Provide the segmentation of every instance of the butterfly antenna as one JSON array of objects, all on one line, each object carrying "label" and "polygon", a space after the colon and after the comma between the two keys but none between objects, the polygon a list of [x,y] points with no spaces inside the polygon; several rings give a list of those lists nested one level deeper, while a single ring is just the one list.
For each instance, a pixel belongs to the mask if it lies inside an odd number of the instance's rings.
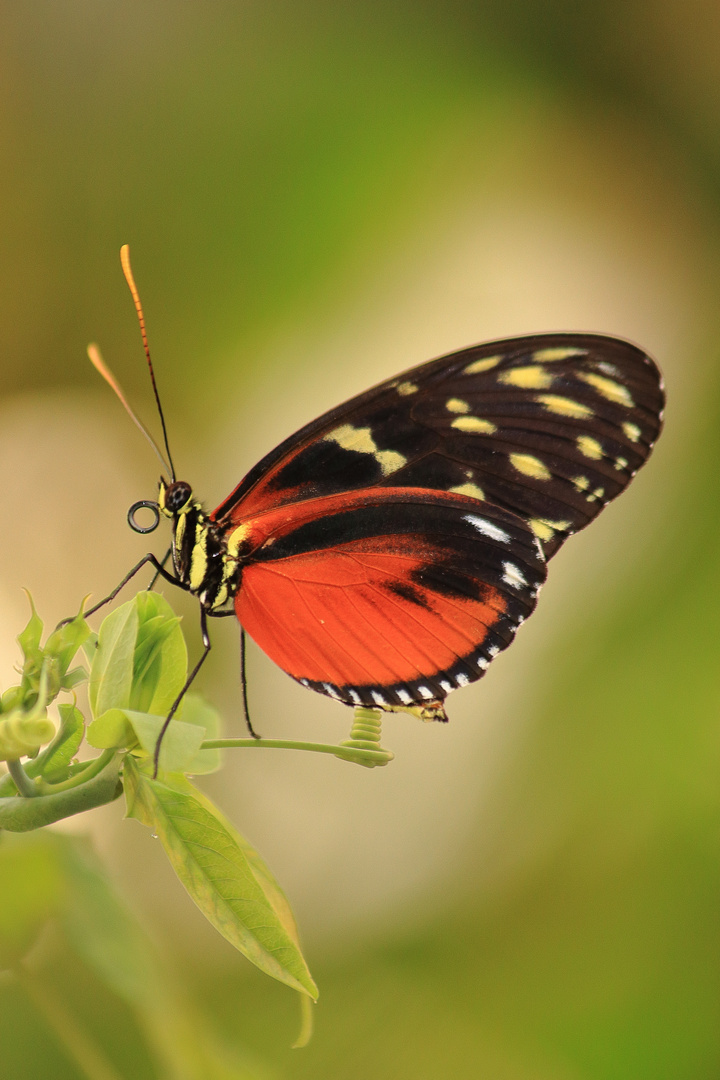
[{"label": "butterfly antenna", "polygon": [[169,465],[166,461],[149,431],[133,411],[115,377],[104,361],[97,344],[89,344],[87,348],[88,355],[93,365],[114,392],[130,417],[151,445],[162,465],[164,470],[172,471]]},{"label": "butterfly antenna", "polygon": [[165,420],[158,392],[146,332],[144,316],[137,288],[132,271],[128,245],[122,245],[120,254],[123,272],[134,302],[139,322],[144,348],[149,369],[155,398],[160,418],[168,461],[170,468],[171,480],[175,482],[176,476],[169,445]]}]

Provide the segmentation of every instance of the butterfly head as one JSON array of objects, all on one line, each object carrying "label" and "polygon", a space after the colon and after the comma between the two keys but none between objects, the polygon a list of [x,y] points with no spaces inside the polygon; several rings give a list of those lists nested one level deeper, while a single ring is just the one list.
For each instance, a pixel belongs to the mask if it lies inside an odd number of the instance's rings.
[{"label": "butterfly head", "polygon": [[158,504],[159,511],[171,519],[187,512],[193,504],[193,494],[191,486],[183,481],[174,481],[168,485],[162,477],[159,483]]}]

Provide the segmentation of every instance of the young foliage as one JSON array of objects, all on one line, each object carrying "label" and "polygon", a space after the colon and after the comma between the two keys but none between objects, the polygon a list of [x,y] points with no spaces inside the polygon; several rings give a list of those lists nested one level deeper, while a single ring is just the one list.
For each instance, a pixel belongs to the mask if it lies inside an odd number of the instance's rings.
[{"label": "young foliage", "polygon": [[[265,740],[219,738],[220,719],[216,711],[195,694],[186,694],[162,737],[157,774],[153,759],[168,713],[186,684],[189,657],[179,621],[164,597],[145,591],[108,614],[95,636],[80,613],[42,640],[44,626],[31,603],[31,617],[18,639],[23,655],[21,680],[0,697],[0,755],[9,770],[0,780],[0,830],[24,833],[111,801],[124,792],[128,816],[139,820],[158,836],[179,879],[205,917],[240,952],[265,973],[296,990],[305,1004],[299,1046],[309,1039],[312,1026],[311,1003],[319,994],[301,950],[296,923],[286,896],[260,855],[189,778],[219,769],[221,747],[282,747],[330,754],[370,767],[386,764],[393,755],[380,747],[379,716],[361,709],[349,741],[336,745]],[[80,956],[113,991],[145,1015],[155,1000],[167,1000],[167,992],[145,955],[144,935],[118,901],[88,847],[79,841],[49,835],[46,843],[0,844],[0,963],[16,968],[49,918],[55,918]],[[210,1076],[226,1075],[221,1053],[179,1037],[178,1008],[157,1006],[169,1033],[159,1050],[166,1061],[176,1060],[180,1049]],[[73,690],[86,681],[90,715],[85,717]],[[82,648],[90,670],[71,665]],[[76,755],[87,747],[99,750],[99,755],[81,760]],[[71,693],[71,700],[55,702],[60,693]],[[47,713],[55,705],[57,723]]]}]

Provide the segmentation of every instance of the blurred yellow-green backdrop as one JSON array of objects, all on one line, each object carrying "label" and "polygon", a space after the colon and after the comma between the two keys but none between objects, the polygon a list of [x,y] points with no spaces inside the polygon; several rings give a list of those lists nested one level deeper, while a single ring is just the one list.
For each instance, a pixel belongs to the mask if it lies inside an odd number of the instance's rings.
[{"label": "blurred yellow-green backdrop", "polygon": [[[657,357],[667,376],[667,429],[650,464],[624,497],[558,555],[536,616],[481,683],[452,696],[448,727],[390,718],[383,739],[397,754],[390,768],[368,772],[332,759],[270,752],[236,753],[204,786],[266,857],[294,904],[321,996],[311,1047],[289,1051],[297,1027],[295,996],[258,973],[207,928],[166,867],[160,846],[115,804],[68,826],[91,834],[122,894],[149,929],[183,993],[189,1026],[202,1023],[228,1051],[226,1067],[188,1063],[187,1078],[374,1080],[712,1080],[720,1074],[719,674],[720,276],[720,8],[709,0],[434,0],[357,4],[327,0],[25,1],[0,8],[0,468],[3,514],[0,542],[0,679],[10,682],[29,587],[48,624],[108,590],[146,549],[123,521],[129,504],[156,491],[156,460],[86,360],[85,345],[95,339],[144,418],[157,427],[134,314],[119,268],[119,245],[131,245],[178,471],[213,507],[263,453],[315,414],[411,364],[483,339],[551,329],[604,331],[636,340]],[[169,1077],[128,1008],[98,985],[69,947],[51,942],[37,961],[122,1077]],[[266,736],[337,740],[347,736],[347,711],[303,690],[251,650],[250,693],[255,724]],[[60,1047],[35,1005],[10,983],[0,989],[1,1076],[74,1080],[85,1075]],[[219,624],[202,689],[240,733],[236,626]],[[187,629],[197,646],[193,606],[185,606]]]}]

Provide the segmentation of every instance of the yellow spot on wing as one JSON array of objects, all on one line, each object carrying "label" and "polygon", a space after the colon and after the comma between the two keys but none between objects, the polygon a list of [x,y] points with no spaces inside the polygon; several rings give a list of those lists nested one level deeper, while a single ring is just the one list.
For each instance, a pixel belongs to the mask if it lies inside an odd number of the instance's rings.
[{"label": "yellow spot on wing", "polygon": [[251,533],[251,524],[246,522],[235,529],[228,538],[227,543],[227,551],[230,556],[234,558],[237,554],[241,546]]},{"label": "yellow spot on wing", "polygon": [[390,450],[379,450],[374,441],[371,427],[355,428],[349,424],[345,424],[326,435],[324,440],[336,442],[342,449],[368,454],[374,457],[380,466],[383,475],[387,476],[401,468],[407,463],[406,457],[398,452]]},{"label": "yellow spot on wing", "polygon": [[386,476],[391,474],[402,468],[407,462],[407,458],[403,455],[395,451],[389,450],[379,450],[375,452],[374,456],[380,465],[382,473]]},{"label": "yellow spot on wing", "polygon": [[583,455],[591,459],[600,460],[604,455],[603,449],[601,445],[597,440],[590,436],[583,435],[577,438],[577,444],[578,448]]},{"label": "yellow spot on wing", "polygon": [[465,495],[480,500],[485,500],[485,495],[482,489],[474,483],[468,482],[454,487],[449,489],[450,492]]},{"label": "yellow spot on wing", "polygon": [[503,358],[501,354],[477,360],[471,363],[464,368],[464,373],[469,375],[481,373],[490,370],[498,365]]},{"label": "yellow spot on wing", "polygon": [[548,541],[553,539],[556,531],[565,531],[570,528],[570,522],[564,521],[550,521],[546,519],[530,519],[528,523],[536,536],[543,541]]},{"label": "yellow spot on wing", "polygon": [[452,398],[446,401],[445,408],[449,411],[455,413],[470,413],[470,405],[466,402],[457,398]]},{"label": "yellow spot on wing", "polygon": [[539,395],[535,398],[539,403],[543,404],[549,411],[561,416],[580,419],[589,417],[593,415],[593,411],[587,406],[581,403],[565,397],[554,395]]},{"label": "yellow spot on wing", "polygon": [[397,393],[403,396],[411,395],[417,392],[418,388],[415,384],[409,381],[405,381],[398,384],[397,389]]},{"label": "yellow spot on wing", "polygon": [[494,434],[497,430],[496,425],[491,422],[484,419],[472,416],[460,416],[452,421],[451,427],[464,432],[479,434]]},{"label": "yellow spot on wing", "polygon": [[575,347],[557,346],[536,350],[533,355],[533,358],[540,363],[559,361],[571,358],[572,357],[586,355],[587,350]]},{"label": "yellow spot on wing", "polygon": [[572,482],[578,492],[581,492],[588,489],[590,485],[590,482],[588,477],[580,475],[572,479]]},{"label": "yellow spot on wing", "polygon": [[623,431],[628,439],[634,442],[639,441],[641,434],[640,428],[636,425],[627,421],[622,426]]},{"label": "yellow spot on wing", "polygon": [[551,472],[545,464],[537,458],[531,455],[519,453],[511,453],[509,456],[510,461],[516,470],[535,479],[542,480],[548,480],[552,476]]},{"label": "yellow spot on wing", "polygon": [[605,377],[591,372],[578,372],[577,377],[592,387],[602,396],[614,403],[630,408],[634,406],[633,398],[627,388],[621,384]]},{"label": "yellow spot on wing", "polygon": [[586,496],[586,502],[593,502],[601,499],[604,494],[604,488],[599,487],[592,492]]},{"label": "yellow spot on wing", "polygon": [[615,459],[614,468],[619,471],[626,469],[628,465],[628,460],[622,457],[619,457]]},{"label": "yellow spot on wing", "polygon": [[551,386],[554,377],[543,368],[537,365],[509,369],[498,376],[498,381],[506,385],[514,386],[525,389],[545,389]]}]

